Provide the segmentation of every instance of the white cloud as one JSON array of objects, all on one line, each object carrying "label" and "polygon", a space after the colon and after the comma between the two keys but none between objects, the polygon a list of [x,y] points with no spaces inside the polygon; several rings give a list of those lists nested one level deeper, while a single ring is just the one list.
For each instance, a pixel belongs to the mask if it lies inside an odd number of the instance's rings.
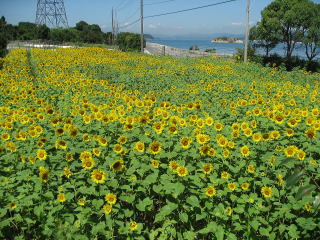
[{"label": "white cloud", "polygon": [[234,22],[232,23],[231,24],[231,25],[236,26],[242,26],[244,24],[241,22]]}]

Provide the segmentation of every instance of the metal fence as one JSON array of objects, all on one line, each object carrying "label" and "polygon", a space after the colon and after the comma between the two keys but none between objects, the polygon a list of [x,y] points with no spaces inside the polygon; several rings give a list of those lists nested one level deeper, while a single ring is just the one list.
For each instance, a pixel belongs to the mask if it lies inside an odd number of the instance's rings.
[{"label": "metal fence", "polygon": [[153,43],[147,42],[146,44],[145,53],[153,55],[171,56],[174,57],[201,57],[212,56],[227,57],[231,57],[234,55],[232,54],[221,54],[206,52],[203,51],[189,50],[177,48],[172,47],[155,43]]},{"label": "metal fence", "polygon": [[32,40],[24,41],[18,40],[20,41],[10,41],[7,46],[8,51],[9,50],[11,49],[22,48],[38,48],[47,49],[66,48],[77,48],[77,46],[72,46],[51,41],[37,40]]}]

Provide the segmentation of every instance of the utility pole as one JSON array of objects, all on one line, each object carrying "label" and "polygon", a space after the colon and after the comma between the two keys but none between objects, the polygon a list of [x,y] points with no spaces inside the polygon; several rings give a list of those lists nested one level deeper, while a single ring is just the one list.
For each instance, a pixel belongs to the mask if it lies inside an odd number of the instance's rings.
[{"label": "utility pole", "polygon": [[112,45],[114,45],[114,10],[112,7],[112,37],[111,35],[112,39]]},{"label": "utility pole", "polygon": [[140,0],[140,4],[141,16],[141,53],[144,53],[144,39],[143,26],[144,28],[143,23],[144,19],[143,18],[143,0]]},{"label": "utility pole", "polygon": [[244,62],[247,63],[248,55],[248,50],[249,34],[249,23],[250,7],[250,0],[247,0],[246,17],[247,18],[246,21],[246,26],[245,41],[244,58]]}]

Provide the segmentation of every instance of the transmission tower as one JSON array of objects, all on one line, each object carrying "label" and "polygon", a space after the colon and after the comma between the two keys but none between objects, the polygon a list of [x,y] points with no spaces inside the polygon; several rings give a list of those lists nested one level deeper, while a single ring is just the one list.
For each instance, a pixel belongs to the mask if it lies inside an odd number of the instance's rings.
[{"label": "transmission tower", "polygon": [[64,27],[68,28],[68,22],[63,0],[37,0],[36,24],[44,24],[50,27],[59,28]]}]

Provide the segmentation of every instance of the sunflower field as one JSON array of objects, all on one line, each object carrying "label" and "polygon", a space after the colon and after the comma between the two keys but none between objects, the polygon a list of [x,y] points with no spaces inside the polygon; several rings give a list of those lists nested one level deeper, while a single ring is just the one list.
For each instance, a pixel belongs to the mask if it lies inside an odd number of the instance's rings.
[{"label": "sunflower field", "polygon": [[178,59],[112,51],[100,48],[12,50],[2,61],[3,67],[0,73],[0,239],[11,239],[215,239],[220,240],[253,239],[319,239],[320,233],[320,132],[320,75],[301,71],[286,72],[281,68],[262,67],[253,63],[245,64],[218,58]]}]

